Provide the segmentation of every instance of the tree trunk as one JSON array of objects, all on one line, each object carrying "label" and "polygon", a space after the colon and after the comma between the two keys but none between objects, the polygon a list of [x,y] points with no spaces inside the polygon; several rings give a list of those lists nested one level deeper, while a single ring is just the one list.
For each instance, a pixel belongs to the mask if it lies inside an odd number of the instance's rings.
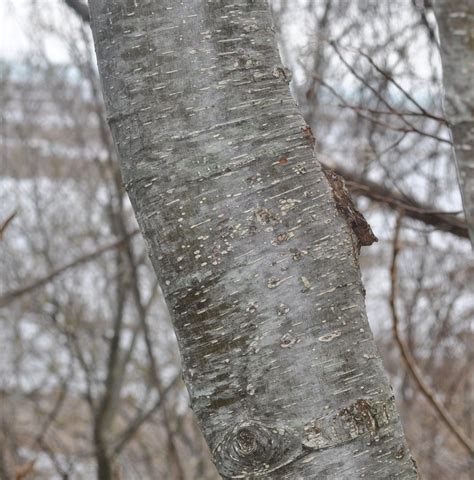
[{"label": "tree trunk", "polygon": [[194,411],[223,478],[336,479],[414,479],[417,475],[404,439],[390,388],[367,323],[361,279],[350,229],[334,202],[333,195],[302,129],[305,125],[289,93],[285,71],[279,67],[267,0],[251,0],[236,2],[195,0],[175,1],[90,0],[93,31],[109,120],[121,159],[124,181],[171,311],[181,351],[184,377]]},{"label": "tree trunk", "polygon": [[435,0],[434,7],[439,31],[441,47],[441,57],[443,68],[443,81],[445,90],[444,105],[447,118],[450,124],[463,203],[471,240],[474,248],[474,90],[473,86],[474,70],[474,0]]}]

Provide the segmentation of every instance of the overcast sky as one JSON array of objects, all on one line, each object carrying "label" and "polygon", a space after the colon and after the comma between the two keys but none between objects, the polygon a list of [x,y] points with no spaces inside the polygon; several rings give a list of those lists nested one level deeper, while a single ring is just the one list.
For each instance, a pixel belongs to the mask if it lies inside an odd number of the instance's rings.
[{"label": "overcast sky", "polygon": [[[32,5],[39,7],[44,11],[54,16],[58,16],[63,14],[59,8],[59,0],[0,0],[0,58],[11,61],[18,60],[28,55],[31,50],[32,41],[28,37],[34,17],[32,13]],[[44,43],[47,49],[48,56],[52,61],[60,63],[67,61],[68,58],[65,50],[58,41],[51,40]]]}]

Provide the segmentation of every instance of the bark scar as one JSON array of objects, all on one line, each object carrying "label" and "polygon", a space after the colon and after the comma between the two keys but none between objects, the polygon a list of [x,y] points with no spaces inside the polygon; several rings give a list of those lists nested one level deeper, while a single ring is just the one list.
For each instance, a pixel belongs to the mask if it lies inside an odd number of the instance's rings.
[{"label": "bark scar", "polygon": [[273,77],[283,81],[288,84],[291,82],[292,78],[292,72],[287,68],[281,65],[278,65],[273,67],[272,73]]},{"label": "bark scar", "polygon": [[330,185],[338,211],[342,214],[354,234],[353,242],[355,251],[359,256],[361,246],[369,246],[378,241],[369,224],[361,213],[356,207],[346,186],[343,178],[327,167],[323,167],[323,171]]},{"label": "bark scar", "polygon": [[340,409],[333,414],[327,415],[311,421],[306,424],[303,429],[303,439],[302,444],[305,449],[318,450],[334,447],[353,440],[364,435],[373,439],[379,434],[379,430],[386,428],[393,419],[395,413],[392,400],[387,401],[361,398],[346,407]]},{"label": "bark scar", "polygon": [[303,138],[314,148],[316,144],[316,140],[312,130],[310,126],[306,125],[300,129],[303,135]]}]

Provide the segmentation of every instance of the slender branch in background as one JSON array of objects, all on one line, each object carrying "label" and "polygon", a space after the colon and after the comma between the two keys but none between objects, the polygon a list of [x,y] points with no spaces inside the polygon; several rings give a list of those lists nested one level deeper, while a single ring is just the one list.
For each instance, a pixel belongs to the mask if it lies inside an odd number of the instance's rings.
[{"label": "slender branch in background", "polygon": [[426,13],[430,8],[432,11],[432,6],[430,1],[426,0],[423,6],[419,7],[416,0],[411,0],[414,8],[419,11],[420,15],[420,21],[423,26],[426,30],[430,41],[438,45],[438,43],[435,30],[428,20]]},{"label": "slender branch in background", "polygon": [[113,448],[113,454],[118,455],[128,443],[143,424],[145,422],[162,406],[169,393],[181,380],[181,374],[177,374],[167,386],[161,389],[160,395],[153,406],[149,410],[140,412],[129,424],[124,431],[120,433]]},{"label": "slender branch in background", "polygon": [[357,174],[339,166],[327,165],[333,170],[345,179],[347,186],[353,194],[366,197],[372,200],[385,205],[392,209],[399,210],[401,207],[405,212],[405,216],[417,220],[434,227],[439,230],[447,232],[462,238],[469,238],[467,226],[464,220],[451,213],[446,213],[435,211],[428,206],[408,197],[399,194],[377,183],[367,179]]},{"label": "slender branch in background", "polygon": [[15,470],[15,480],[23,480],[27,478],[33,471],[34,466],[36,462],[36,460],[31,460],[25,464]]},{"label": "slender branch in background", "polygon": [[[161,398],[165,396],[165,391],[153,349],[150,329],[147,322],[147,312],[144,307],[144,305],[139,287],[139,281],[134,254],[130,244],[128,242],[125,249],[128,256],[130,265],[132,280],[132,293],[140,322],[142,326],[143,333],[146,349],[150,364],[150,372],[154,383],[159,393]],[[168,443],[170,455],[173,459],[178,470],[177,475],[177,480],[181,480],[184,476],[180,458],[174,442],[174,436],[171,427],[165,402],[162,407],[164,424],[169,438],[169,443]],[[122,224],[122,230],[126,227]]]},{"label": "slender branch in background", "polygon": [[[348,61],[344,58],[337,45],[334,41],[330,41],[329,43],[332,47],[341,61],[356,79],[357,79],[381,101],[391,112],[399,117],[399,119],[409,128],[405,128],[401,131],[410,131],[418,133],[418,134],[432,138],[444,143],[453,144],[450,140],[432,134],[419,129],[409,121],[392,106],[384,96],[371,85],[370,85],[366,79],[362,77]],[[396,87],[401,90],[405,97],[417,106],[423,113],[425,111],[412,96],[401,87],[397,82],[393,81]],[[371,61],[370,60],[371,65],[375,67],[378,72],[382,74],[387,81],[390,81],[390,77]],[[358,54],[360,54],[367,58],[366,54],[363,54],[360,50],[356,50]],[[434,118],[431,114],[429,118]]]},{"label": "slender branch in background", "polygon": [[397,285],[397,258],[400,251],[400,244],[399,240],[401,225],[404,213],[403,209],[398,216],[395,228],[393,243],[393,251],[390,272],[391,290],[390,288],[389,302],[392,319],[392,331],[394,338],[406,367],[413,378],[420,391],[426,399],[432,406],[448,428],[464,447],[472,454],[474,454],[474,444],[459,427],[455,420],[442,404],[436,398],[434,390],[426,383],[411,353],[405,345],[401,337],[399,329],[399,319],[396,307]]},{"label": "slender branch in background", "polygon": [[[329,84],[316,74],[312,74],[313,79],[326,88],[339,100],[342,102],[341,107],[353,109],[357,116],[372,123],[383,127],[390,130],[405,133],[418,134],[425,137],[430,138],[439,142],[452,145],[452,142],[448,139],[417,129],[412,123],[408,122],[408,127],[404,127],[391,124],[369,115],[362,112],[364,109],[361,107],[356,107],[349,105],[345,98],[341,95]],[[389,106],[389,110],[392,116],[396,116],[403,120],[406,125],[407,123],[404,119],[403,114]]]},{"label": "slender branch in background", "polygon": [[367,59],[367,60],[377,72],[381,74],[388,82],[393,84],[404,96],[408,100],[417,108],[418,108],[421,114],[426,117],[445,124],[447,125],[447,120],[443,117],[438,116],[433,114],[429,112],[408,92],[387,72],[378,66],[370,56],[366,53],[360,49],[357,49],[357,52]]},{"label": "slender branch in background", "polygon": [[5,306],[22,296],[30,292],[47,284],[66,271],[93,260],[99,256],[111,250],[119,248],[132,237],[136,235],[139,230],[135,229],[124,237],[111,243],[104,245],[95,251],[82,256],[48,274],[41,278],[35,280],[28,285],[8,292],[0,296],[0,308]]},{"label": "slender branch in background", "polygon": [[[58,461],[57,454],[48,447],[45,437],[50,427],[59,414],[63,406],[67,396],[69,388],[68,381],[70,381],[72,373],[72,369],[70,368],[68,374],[61,383],[61,389],[52,409],[43,423],[34,443],[48,455],[58,471],[64,473]],[[36,457],[32,462],[36,462],[38,457]],[[70,367],[73,367],[71,363]]]},{"label": "slender branch in background", "polygon": [[65,480],[70,478],[73,473],[73,468],[69,461],[67,467],[64,468],[54,449],[45,438],[41,439],[39,444],[42,450],[43,455],[45,455],[49,458],[53,465],[56,470],[58,477]]},{"label": "slender branch in background", "polygon": [[[425,117],[433,118],[431,114],[427,115],[421,112],[407,111],[400,110],[395,112],[387,110],[374,109],[355,105],[343,104],[338,104],[338,107],[350,109],[360,111],[364,111],[373,115],[399,116]],[[440,118],[435,120],[446,124],[446,120]]]},{"label": "slender branch in background", "polygon": [[84,22],[89,23],[90,23],[90,15],[88,5],[80,0],[64,0],[67,5],[78,14],[78,15]]},{"label": "slender branch in background", "polygon": [[36,437],[35,442],[40,445],[42,440],[45,436],[48,430],[59,414],[60,410],[61,410],[67,395],[69,387],[68,383],[67,383],[70,377],[66,377],[62,382],[61,388],[58,395],[56,400],[53,405],[53,407],[47,416],[41,427],[40,431]]},{"label": "slender branch in background", "polygon": [[7,218],[0,223],[0,240],[2,240],[4,233],[14,218],[17,214],[17,213],[16,209],[14,212],[10,214]]}]

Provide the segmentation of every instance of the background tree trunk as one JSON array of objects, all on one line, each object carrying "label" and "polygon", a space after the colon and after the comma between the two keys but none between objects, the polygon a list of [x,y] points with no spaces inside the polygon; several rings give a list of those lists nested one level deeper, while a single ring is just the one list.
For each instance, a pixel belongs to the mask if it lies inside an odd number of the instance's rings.
[{"label": "background tree trunk", "polygon": [[350,229],[335,205],[329,185],[301,129],[305,126],[289,93],[285,71],[280,68],[266,0],[236,3],[198,0],[182,2],[164,1],[95,0],[90,2],[93,29],[109,119],[121,159],[124,180],[155,269],[161,281],[174,321],[182,356],[184,376],[192,405],[223,478],[254,477],[299,479],[320,478],[416,478],[416,472],[404,439],[391,392],[367,322],[362,284]]},{"label": "background tree trunk", "polygon": [[443,82],[445,90],[444,106],[447,117],[450,124],[465,214],[468,224],[471,241],[474,247],[474,90],[473,86],[474,70],[474,2],[470,0],[435,0],[434,7],[439,31],[441,47],[441,57],[443,68]]}]

